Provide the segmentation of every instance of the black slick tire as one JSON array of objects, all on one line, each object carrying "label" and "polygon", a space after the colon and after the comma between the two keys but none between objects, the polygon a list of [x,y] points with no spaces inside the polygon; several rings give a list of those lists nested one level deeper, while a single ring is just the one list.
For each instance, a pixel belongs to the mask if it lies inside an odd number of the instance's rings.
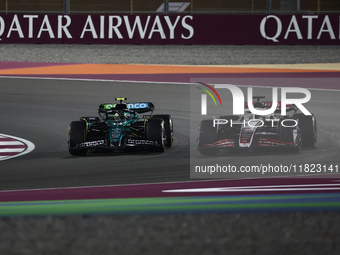
[{"label": "black slick tire", "polygon": [[159,118],[164,120],[164,124],[166,139],[166,146],[167,148],[171,148],[173,144],[173,133],[174,135],[173,128],[173,121],[171,115],[162,114],[156,114],[158,115],[153,115],[153,118]]},{"label": "black slick tire", "polygon": [[206,145],[216,142],[216,127],[213,127],[213,120],[202,120],[200,124],[198,136],[198,148],[201,154],[205,156],[214,156],[218,154],[219,150],[220,149],[206,147]]},{"label": "black slick tire", "polygon": [[[295,120],[297,121],[297,126],[295,127],[291,127],[296,124],[296,122],[292,120],[292,121],[288,120],[283,123],[287,126],[285,128],[282,124],[282,121],[288,118],[281,118],[279,122],[279,132],[280,140],[283,142],[287,142],[291,143],[291,146],[286,146],[282,149],[286,152],[290,152],[297,153],[301,151],[302,147],[302,141],[301,128],[299,120]],[[294,140],[294,133],[296,129],[296,137]]]},{"label": "black slick tire", "polygon": [[159,118],[151,118],[146,122],[145,129],[145,133],[146,139],[151,140],[149,141],[154,141],[158,144],[154,147],[150,147],[149,150],[151,152],[164,152],[165,150],[165,135],[164,120]]},{"label": "black slick tire", "polygon": [[71,155],[78,156],[85,156],[88,150],[86,149],[81,149],[77,148],[77,145],[86,141],[86,125],[85,121],[74,121],[70,123],[70,124],[68,132],[68,137],[69,151]]},{"label": "black slick tire", "polygon": [[313,148],[316,147],[317,141],[317,124],[316,119],[314,115],[305,115],[301,113],[294,115],[294,118],[299,120],[301,128],[302,137],[302,141],[303,147]]}]

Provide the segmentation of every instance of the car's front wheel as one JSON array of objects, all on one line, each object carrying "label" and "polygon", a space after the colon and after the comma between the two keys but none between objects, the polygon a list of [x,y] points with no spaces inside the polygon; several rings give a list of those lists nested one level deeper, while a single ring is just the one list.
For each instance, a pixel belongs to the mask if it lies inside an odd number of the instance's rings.
[{"label": "car's front wheel", "polygon": [[212,148],[208,146],[211,145],[216,142],[216,136],[217,136],[216,132],[216,127],[213,126],[213,120],[209,119],[211,120],[202,120],[200,124],[198,136],[198,147],[201,154],[205,156],[213,156],[218,154],[219,150],[218,148]]},{"label": "car's front wheel", "polygon": [[155,141],[157,144],[149,149],[150,151],[155,152],[164,152],[165,150],[165,141],[166,137],[165,134],[164,121],[163,119],[155,118],[151,118],[146,122],[145,129],[145,133],[146,139],[150,140],[151,141]]},{"label": "car's front wheel", "polygon": [[154,118],[159,118],[164,120],[164,124],[166,139],[166,146],[167,148],[171,148],[173,144],[173,133],[174,135],[173,128],[173,121],[171,115],[163,114],[162,115],[158,114],[159,115],[153,115]]},{"label": "car's front wheel", "polygon": [[308,116],[303,114],[295,114],[294,117],[299,120],[301,127],[302,139],[303,147],[307,147],[312,148],[316,147],[317,141],[317,126],[316,117],[313,115]]},{"label": "car's front wheel", "polygon": [[281,118],[278,125],[279,125],[279,134],[281,141],[288,144],[288,145],[283,147],[284,151],[291,152],[300,152],[303,144],[302,141],[301,126],[299,120],[288,120],[288,119],[284,117],[282,118]]},{"label": "car's front wheel", "polygon": [[72,123],[71,121],[68,131],[68,146],[70,154],[76,156],[85,156],[88,150],[86,149],[81,148],[77,148],[77,145],[86,141],[86,125],[85,121],[73,121]]}]

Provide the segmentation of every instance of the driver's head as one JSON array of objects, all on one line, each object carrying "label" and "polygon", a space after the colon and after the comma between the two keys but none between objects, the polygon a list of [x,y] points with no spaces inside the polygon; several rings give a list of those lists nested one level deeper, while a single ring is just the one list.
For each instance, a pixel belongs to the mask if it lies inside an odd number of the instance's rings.
[{"label": "driver's head", "polygon": [[264,106],[261,102],[257,102],[254,104],[254,108],[264,108]]},{"label": "driver's head", "polygon": [[131,113],[123,111],[120,111],[116,112],[112,118],[112,119],[116,121],[125,120],[131,119],[133,117]]},{"label": "driver's head", "polygon": [[124,118],[127,119],[131,119],[132,117],[130,113],[129,112],[125,112],[124,114]]},{"label": "driver's head", "polygon": [[117,111],[114,115],[113,119],[117,121],[120,120],[120,116],[118,112]]},{"label": "driver's head", "polygon": [[129,119],[131,118],[131,114],[128,112],[122,111],[120,111],[117,113],[116,114],[120,121],[121,120]]}]

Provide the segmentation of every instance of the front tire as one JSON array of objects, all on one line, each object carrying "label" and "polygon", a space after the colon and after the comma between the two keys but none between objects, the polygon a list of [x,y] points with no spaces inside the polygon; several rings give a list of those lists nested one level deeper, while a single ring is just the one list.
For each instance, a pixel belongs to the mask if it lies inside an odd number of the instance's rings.
[{"label": "front tire", "polygon": [[198,141],[198,148],[201,154],[205,156],[214,156],[218,154],[219,150],[220,149],[214,148],[210,148],[206,145],[212,144],[216,142],[216,127],[213,127],[213,120],[202,120],[199,128]]},{"label": "front tire", "polygon": [[316,147],[317,141],[317,124],[316,119],[314,115],[310,115],[312,116],[301,114],[294,114],[294,118],[298,119],[300,123],[301,127],[302,139],[303,147],[307,147],[312,148]]},{"label": "front tire", "polygon": [[[301,151],[302,145],[302,137],[300,124],[299,120],[295,120],[297,121],[297,125],[294,127],[286,127],[282,126],[282,121],[287,118],[281,118],[279,122],[279,133],[280,139],[283,143],[284,142],[292,144],[289,146],[285,146],[283,147],[284,151],[289,152],[297,153]],[[292,126],[295,122],[287,120],[284,124],[288,126]]]},{"label": "front tire", "polygon": [[173,144],[173,121],[171,115],[153,115],[154,118],[159,118],[164,120],[164,124],[166,139],[166,146],[167,148],[171,148]]},{"label": "front tire", "polygon": [[165,127],[164,120],[162,119],[156,118],[152,118],[146,122],[145,129],[145,133],[146,139],[153,141],[154,141],[158,144],[154,147],[150,147],[149,151],[154,152],[164,152],[165,150],[165,130],[164,125]]},{"label": "front tire", "polygon": [[69,127],[68,134],[68,138],[69,152],[71,155],[78,156],[85,156],[88,150],[86,149],[81,149],[77,148],[77,145],[86,141],[86,123],[83,121],[72,121]]}]

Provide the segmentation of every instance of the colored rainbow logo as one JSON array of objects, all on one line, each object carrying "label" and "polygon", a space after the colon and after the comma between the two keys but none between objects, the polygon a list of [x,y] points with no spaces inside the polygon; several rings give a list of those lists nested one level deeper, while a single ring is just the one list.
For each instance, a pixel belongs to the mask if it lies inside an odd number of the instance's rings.
[{"label": "colored rainbow logo", "polygon": [[[220,97],[216,90],[211,86],[207,84],[199,82],[198,83],[203,85],[211,90],[217,97],[218,98],[221,105],[222,107],[222,102]],[[215,99],[211,92],[209,90],[199,87],[197,87],[197,88],[202,90],[206,92],[213,100],[215,104],[216,107],[217,105],[216,101]]]}]

